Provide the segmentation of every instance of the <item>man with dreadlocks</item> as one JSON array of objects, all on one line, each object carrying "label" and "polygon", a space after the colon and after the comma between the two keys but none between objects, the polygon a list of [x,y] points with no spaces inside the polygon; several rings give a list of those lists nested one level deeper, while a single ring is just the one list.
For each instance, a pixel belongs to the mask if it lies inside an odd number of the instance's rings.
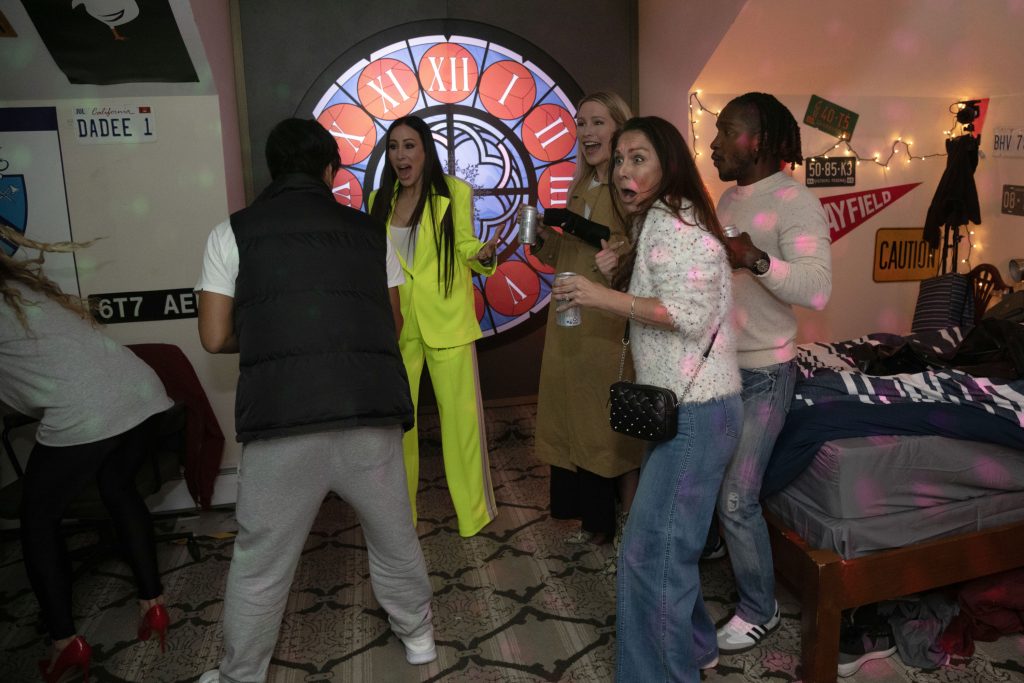
[{"label": "man with dreadlocks", "polygon": [[738,183],[724,192],[718,204],[718,216],[723,225],[734,225],[742,232],[729,240],[730,261],[734,269],[733,285],[738,357],[743,383],[744,422],[741,440],[722,484],[717,509],[737,585],[739,600],[734,616],[717,632],[719,651],[727,655],[752,649],[781,623],[774,592],[774,574],[768,535],[759,500],[762,480],[777,436],[786,418],[794,388],[797,322],[791,306],[798,305],[817,310],[824,309],[832,290],[829,230],[825,213],[819,199],[782,170],[802,162],[800,128],[789,110],[771,94],[751,92],[731,100],[717,119],[717,135],[711,144],[712,158],[721,180]]}]

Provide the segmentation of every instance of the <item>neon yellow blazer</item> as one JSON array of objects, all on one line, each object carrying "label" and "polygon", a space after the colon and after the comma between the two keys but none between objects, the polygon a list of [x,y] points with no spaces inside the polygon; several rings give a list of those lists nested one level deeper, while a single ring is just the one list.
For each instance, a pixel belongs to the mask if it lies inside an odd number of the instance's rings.
[{"label": "neon yellow blazer", "polygon": [[[482,267],[477,260],[470,260],[484,244],[473,233],[472,206],[472,187],[457,178],[445,175],[445,180],[452,199],[432,195],[425,205],[418,228],[412,268],[399,256],[406,280],[399,288],[402,315],[406,320],[414,316],[425,344],[433,348],[444,348],[465,345],[483,336],[476,315],[471,270],[490,277],[496,270],[496,262],[489,267]],[[440,258],[436,245],[435,237],[440,229],[440,222],[450,203],[452,205],[455,239],[455,270],[450,297],[444,297],[443,271],[439,274],[438,265]],[[371,209],[377,193],[375,189],[368,198]],[[387,227],[391,239],[389,211]]]}]

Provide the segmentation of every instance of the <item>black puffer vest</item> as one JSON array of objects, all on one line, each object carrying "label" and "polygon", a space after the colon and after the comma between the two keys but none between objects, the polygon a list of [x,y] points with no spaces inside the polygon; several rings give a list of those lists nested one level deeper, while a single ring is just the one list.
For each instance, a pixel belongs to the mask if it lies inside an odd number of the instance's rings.
[{"label": "black puffer vest", "polygon": [[407,378],[398,347],[388,292],[385,261],[386,239],[384,226],[365,214],[337,203],[323,181],[300,173],[278,177],[251,206],[230,216],[240,254],[234,301],[234,323],[240,351],[240,375],[236,396],[236,431],[239,442],[358,426],[402,425],[405,430],[413,425],[413,410]]}]

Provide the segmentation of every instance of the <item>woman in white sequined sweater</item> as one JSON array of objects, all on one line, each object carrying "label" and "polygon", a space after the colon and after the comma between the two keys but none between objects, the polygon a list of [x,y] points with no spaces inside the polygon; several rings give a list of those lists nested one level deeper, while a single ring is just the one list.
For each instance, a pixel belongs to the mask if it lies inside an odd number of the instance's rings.
[{"label": "woman in white sequined sweater", "polygon": [[608,248],[596,254],[596,264],[612,283],[611,289],[581,277],[569,278],[552,290],[562,308],[573,305],[606,311],[628,319],[637,382],[671,389],[679,399],[677,436],[667,441],[654,443],[643,460],[639,486],[625,532],[618,561],[617,612],[617,681],[699,681],[699,670],[717,664],[715,628],[701,597],[698,563],[724,472],[737,444],[741,422],[740,382],[731,318],[731,274],[720,225],[684,139],[672,124],[654,116],[627,121],[614,142],[612,181],[637,247],[615,273],[615,255]]}]

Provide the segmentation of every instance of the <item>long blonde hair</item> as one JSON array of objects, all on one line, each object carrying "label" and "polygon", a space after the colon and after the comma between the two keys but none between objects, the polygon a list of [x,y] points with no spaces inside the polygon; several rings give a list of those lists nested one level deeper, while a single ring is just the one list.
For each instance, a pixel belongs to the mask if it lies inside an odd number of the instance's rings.
[{"label": "long blonde hair", "polygon": [[[577,113],[586,102],[595,102],[604,106],[608,111],[614,124],[615,129],[613,133],[618,131],[632,115],[629,105],[618,94],[608,91],[597,91],[586,96],[578,102]],[[570,197],[581,187],[585,187],[596,174],[596,168],[587,162],[585,156],[578,151],[576,161],[576,167],[570,189]],[[611,173],[611,157],[614,151],[612,148],[609,152],[609,180]]]},{"label": "long blonde hair", "polygon": [[46,276],[42,271],[46,253],[68,253],[89,245],[95,240],[83,243],[69,242],[41,243],[30,239],[6,226],[0,225],[0,237],[19,246],[38,250],[38,256],[32,259],[15,258],[0,249],[0,293],[7,305],[11,307],[22,326],[27,332],[30,328],[23,306],[27,303],[23,299],[20,291],[12,284],[17,282],[36,292],[41,293],[82,318],[94,323],[89,303],[81,298],[63,292],[57,283]]}]

